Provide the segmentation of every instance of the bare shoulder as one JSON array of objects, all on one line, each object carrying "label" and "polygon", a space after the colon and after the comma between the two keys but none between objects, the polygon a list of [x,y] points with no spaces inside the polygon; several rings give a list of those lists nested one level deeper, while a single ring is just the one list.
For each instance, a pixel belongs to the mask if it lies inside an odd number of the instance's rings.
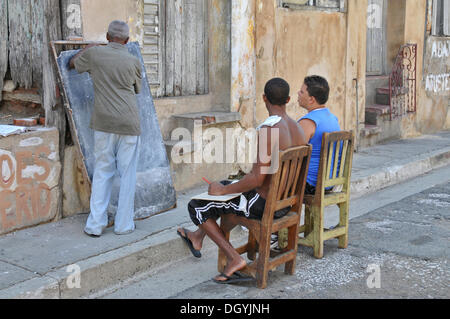
[{"label": "bare shoulder", "polygon": [[302,127],[298,122],[291,118],[289,118],[289,123],[291,135],[293,138],[295,146],[296,145],[303,145],[307,144],[307,139],[304,131]]}]

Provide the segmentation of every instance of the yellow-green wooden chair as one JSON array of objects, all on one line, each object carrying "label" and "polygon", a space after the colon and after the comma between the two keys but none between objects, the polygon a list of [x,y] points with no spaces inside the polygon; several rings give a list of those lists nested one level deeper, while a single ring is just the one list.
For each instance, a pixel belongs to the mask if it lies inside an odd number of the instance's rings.
[{"label": "yellow-green wooden chair", "polygon": [[[323,244],[325,240],[335,238],[339,239],[338,248],[347,248],[348,240],[349,205],[350,193],[350,183],[354,145],[354,136],[352,131],[338,131],[340,132],[326,133],[323,134],[321,154],[315,195],[305,195],[303,199],[305,206],[305,213],[304,224],[299,226],[299,233],[304,235],[299,237],[298,244],[306,246],[313,247],[315,258],[323,258]],[[324,208],[331,205],[339,205],[339,224],[331,230],[324,229]],[[325,191],[333,186],[334,189],[341,188],[340,191]]]}]

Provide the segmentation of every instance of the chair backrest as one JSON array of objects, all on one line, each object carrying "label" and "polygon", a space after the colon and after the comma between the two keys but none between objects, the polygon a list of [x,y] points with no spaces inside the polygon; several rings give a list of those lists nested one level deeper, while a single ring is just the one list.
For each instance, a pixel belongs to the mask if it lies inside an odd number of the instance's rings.
[{"label": "chair backrest", "polygon": [[264,214],[261,222],[267,225],[272,223],[275,211],[291,206],[295,212],[300,213],[309,165],[312,149],[312,145],[305,145],[290,148],[284,151],[280,151],[279,158],[279,164],[277,172],[273,174],[271,178],[270,189],[266,202]]},{"label": "chair backrest", "polygon": [[315,198],[323,197],[326,188],[342,185],[342,189],[341,192],[348,193],[350,184],[350,180],[354,147],[354,136],[353,131],[336,131],[338,132],[326,133],[323,134],[319,168],[316,189]]}]

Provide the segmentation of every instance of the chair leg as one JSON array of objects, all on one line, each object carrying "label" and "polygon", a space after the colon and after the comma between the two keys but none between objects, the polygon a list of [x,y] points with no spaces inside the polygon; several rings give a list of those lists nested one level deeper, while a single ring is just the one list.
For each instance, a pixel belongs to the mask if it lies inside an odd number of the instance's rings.
[{"label": "chair leg", "polygon": [[305,228],[304,235],[305,239],[310,232],[311,234],[312,228],[312,224],[313,220],[312,219],[313,217],[311,213],[311,207],[307,205],[305,205],[305,213],[304,222]]},{"label": "chair leg", "polygon": [[346,202],[339,204],[340,214],[340,226],[344,226],[345,228],[345,234],[339,237],[338,240],[338,247],[341,248],[347,248],[348,244],[348,230],[349,210],[349,201],[346,201]]},{"label": "chair leg", "polygon": [[268,266],[268,262],[270,255],[270,235],[267,229],[261,229],[261,234],[265,234],[260,237],[259,247],[259,251],[257,264],[256,275],[257,287],[264,290],[267,286],[268,274],[269,271]]},{"label": "chair leg", "polygon": [[248,241],[247,245],[247,255],[248,259],[254,261],[256,258],[257,244],[256,239],[252,231],[249,231]]},{"label": "chair leg", "polygon": [[[297,237],[298,229],[298,225],[292,225],[288,230],[288,240],[287,247],[288,251],[293,250],[297,251],[298,247],[298,235]],[[293,275],[295,271],[296,260],[295,256],[293,259],[285,263],[285,269],[284,271],[286,274]]]},{"label": "chair leg", "polygon": [[314,257],[319,259],[323,257],[323,250],[324,234],[323,225],[324,227],[323,214],[323,208],[321,207],[313,207],[312,209],[313,221],[313,229],[314,237],[313,241],[314,253]]}]

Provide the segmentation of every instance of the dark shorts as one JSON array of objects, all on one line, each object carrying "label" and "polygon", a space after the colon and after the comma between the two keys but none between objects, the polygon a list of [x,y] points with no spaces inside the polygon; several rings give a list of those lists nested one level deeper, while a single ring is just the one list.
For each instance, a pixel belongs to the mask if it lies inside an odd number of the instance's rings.
[{"label": "dark shorts", "polygon": [[[304,194],[307,195],[314,195],[316,190],[316,187],[311,185],[312,184],[306,183],[305,188],[305,190]],[[332,187],[325,190],[325,194],[328,194],[332,192],[333,190],[333,188]]]},{"label": "dark shorts", "polygon": [[[241,198],[240,196],[226,202],[217,202],[205,200],[191,200],[188,204],[188,209],[191,219],[196,226],[202,224],[211,218],[217,220],[222,215],[231,213],[251,219],[261,219],[263,215],[266,201],[254,190],[242,193],[246,200],[246,204],[241,206]],[[285,216],[290,211],[290,207],[288,207],[279,211],[275,212],[274,218],[276,219]],[[221,181],[222,184],[226,185],[230,183],[230,181]]]}]

